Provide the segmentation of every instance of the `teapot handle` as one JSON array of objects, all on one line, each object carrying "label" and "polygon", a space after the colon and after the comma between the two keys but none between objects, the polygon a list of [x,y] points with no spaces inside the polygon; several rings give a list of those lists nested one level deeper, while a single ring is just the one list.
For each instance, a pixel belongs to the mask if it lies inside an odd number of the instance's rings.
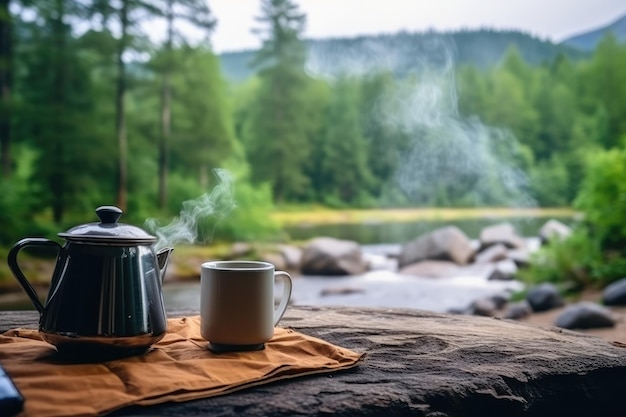
[{"label": "teapot handle", "polygon": [[16,243],[11,249],[8,255],[8,260],[7,258],[8,265],[16,278],[21,285],[39,313],[43,315],[44,307],[39,299],[35,290],[29,282],[19,267],[17,260],[17,256],[20,250],[28,246],[52,246],[61,250],[61,245],[51,240],[44,238],[24,238]]}]

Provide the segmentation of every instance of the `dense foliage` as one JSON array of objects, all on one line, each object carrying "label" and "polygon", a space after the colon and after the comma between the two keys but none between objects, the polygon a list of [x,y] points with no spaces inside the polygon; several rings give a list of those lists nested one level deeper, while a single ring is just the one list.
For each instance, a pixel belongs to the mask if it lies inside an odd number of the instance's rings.
[{"label": "dense foliage", "polygon": [[573,233],[569,238],[562,240],[553,240],[536,255],[535,263],[531,269],[523,272],[522,277],[532,281],[570,282],[574,288],[591,287],[601,288],[609,283],[626,276],[626,223],[625,219],[626,209],[626,145],[612,149],[590,153],[586,158],[586,175],[574,204],[584,217],[575,224]]},{"label": "dense foliage", "polygon": [[[118,204],[127,210],[126,222],[142,223],[145,218],[172,219],[190,201],[221,186],[220,168],[231,172],[235,209],[208,202],[197,225],[204,237],[213,237],[216,228],[223,238],[259,238],[277,231],[266,219],[274,204],[322,204],[337,207],[410,206],[567,206],[573,203],[585,174],[584,156],[598,153],[598,184],[603,182],[604,153],[618,146],[626,131],[626,46],[608,35],[591,55],[564,49],[562,54],[543,60],[509,31],[500,36],[509,46],[496,65],[476,65],[463,58],[481,37],[426,34],[409,43],[389,36],[355,46],[348,41],[325,50],[323,43],[307,44],[301,39],[306,18],[291,0],[261,0],[257,31],[264,44],[249,64],[255,75],[237,83],[227,81],[210,46],[210,35],[216,19],[201,0],[77,0],[35,1],[0,1],[0,89],[3,93],[0,105],[0,204],[4,227],[0,231],[0,243],[7,244],[26,234],[46,234],[93,218],[93,208],[103,204]],[[176,29],[183,18],[205,30],[206,40],[192,45]],[[604,244],[621,244],[607,240],[618,226],[600,213],[596,231]],[[592,209],[601,199],[592,196],[595,185],[588,182],[579,204],[582,210]],[[161,21],[168,30],[156,40],[151,23]]]}]

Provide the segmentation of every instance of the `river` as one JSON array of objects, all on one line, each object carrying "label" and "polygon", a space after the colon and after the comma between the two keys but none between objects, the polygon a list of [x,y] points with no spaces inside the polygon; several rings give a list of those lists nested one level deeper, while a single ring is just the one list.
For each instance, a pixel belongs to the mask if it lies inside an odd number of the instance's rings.
[{"label": "river", "polygon": [[[340,277],[302,276],[294,277],[292,304],[299,305],[338,306],[420,309],[439,312],[465,308],[475,299],[496,294],[507,294],[524,289],[522,283],[515,281],[490,281],[482,274],[478,274],[445,278],[421,278],[396,274],[396,263],[385,255],[398,253],[402,243],[443,225],[442,222],[374,223],[355,225],[295,226],[287,230],[293,239],[305,239],[315,236],[329,236],[361,242],[364,254],[374,263],[376,269],[361,275]],[[173,282],[164,284],[164,301],[168,309],[199,309],[199,282]],[[33,307],[23,293],[0,296],[0,309],[29,309]],[[492,218],[446,223],[460,226],[470,238],[476,238],[482,227],[497,223]],[[534,236],[545,219],[511,219],[521,235]],[[498,218],[497,222],[506,221]]]},{"label": "river", "polygon": [[[488,280],[485,271],[477,268],[474,273],[447,278],[423,278],[397,274],[397,263],[384,255],[399,252],[401,244],[376,244],[362,246],[364,254],[377,269],[359,275],[338,277],[318,276],[294,276],[291,303],[295,305],[367,307],[384,308],[405,308],[426,310],[436,312],[443,312],[467,308],[475,299],[496,295],[510,296],[514,292],[522,290],[524,286],[520,281],[506,281]],[[174,283],[165,286],[164,297],[166,305],[171,308],[199,309],[199,283]],[[530,238],[531,245],[537,245],[536,240]],[[281,294],[281,289],[277,288],[276,293]]]}]

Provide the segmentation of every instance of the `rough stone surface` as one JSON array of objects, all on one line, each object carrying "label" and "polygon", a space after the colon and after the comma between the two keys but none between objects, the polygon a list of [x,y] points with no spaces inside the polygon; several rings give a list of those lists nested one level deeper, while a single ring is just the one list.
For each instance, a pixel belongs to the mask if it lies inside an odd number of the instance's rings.
[{"label": "rough stone surface", "polygon": [[611,327],[615,326],[615,320],[608,309],[592,302],[580,302],[567,306],[554,321],[556,326],[568,329],[585,329]]},{"label": "rough stone surface", "polygon": [[399,259],[399,265],[400,267],[427,259],[434,260],[449,260],[461,265],[467,264],[475,254],[470,239],[457,226],[447,226],[418,237],[414,240],[403,245]]},{"label": "rough stone surface", "polygon": [[309,275],[354,275],[362,273],[366,271],[368,265],[363,256],[360,246],[357,242],[345,240],[341,240],[329,237],[319,237],[310,241],[304,249],[301,261],[301,273]]},{"label": "rough stone surface", "polygon": [[604,304],[612,306],[622,305],[626,305],[626,278],[622,278],[604,288],[602,296]]},{"label": "rough stone surface", "polygon": [[[626,345],[564,329],[535,327],[521,323],[484,317],[448,315],[409,310],[290,307],[281,323],[285,326],[367,355],[362,363],[352,370],[325,375],[314,375],[251,388],[226,395],[195,401],[125,409],[113,414],[120,416],[264,416],[377,416],[381,415],[442,417],[477,416],[623,416],[623,377],[626,372]],[[32,312],[0,312],[0,330],[23,326],[35,327],[39,316]],[[198,312],[178,312],[170,316],[194,314]]]}]

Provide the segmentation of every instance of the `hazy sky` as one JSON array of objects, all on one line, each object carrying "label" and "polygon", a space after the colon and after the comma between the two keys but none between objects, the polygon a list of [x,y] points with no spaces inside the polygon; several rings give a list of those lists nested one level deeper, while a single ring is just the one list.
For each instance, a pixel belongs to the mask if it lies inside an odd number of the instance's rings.
[{"label": "hazy sky", "polygon": [[[413,31],[458,29],[463,28],[475,29],[483,27],[501,29],[517,29],[557,42],[571,35],[607,24],[626,12],[626,0],[296,0],[301,10],[307,14],[306,38],[320,38],[334,36],[353,36],[361,34],[392,33],[401,30]],[[259,0],[207,0],[214,15],[218,20],[218,25],[211,37],[214,50],[220,52],[259,47],[260,42],[250,29],[256,25],[254,18],[259,14]]]}]

